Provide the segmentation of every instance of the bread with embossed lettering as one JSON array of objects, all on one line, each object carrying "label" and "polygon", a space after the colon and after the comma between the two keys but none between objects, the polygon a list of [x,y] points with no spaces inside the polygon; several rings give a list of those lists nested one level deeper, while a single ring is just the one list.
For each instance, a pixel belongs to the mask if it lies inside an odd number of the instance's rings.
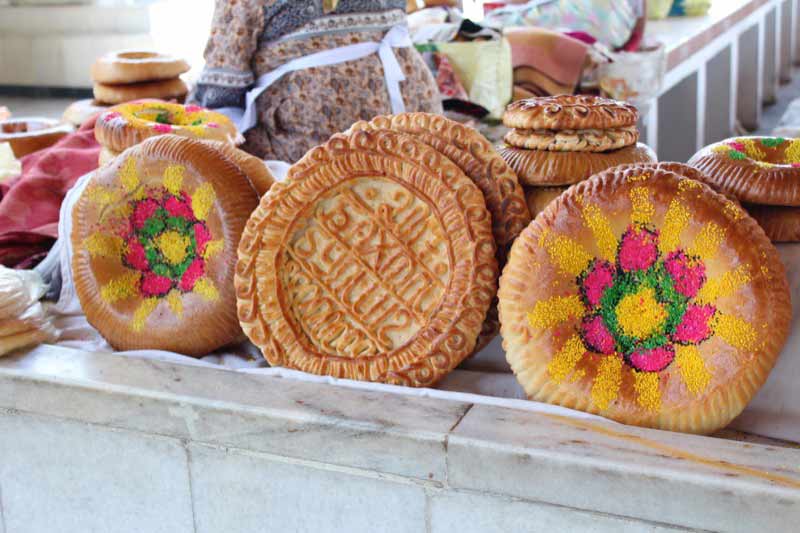
[{"label": "bread with embossed lettering", "polygon": [[756,222],[734,203],[699,182],[666,170],[628,168],[605,171],[569,189],[545,209],[516,241],[500,281],[499,306],[504,347],[514,372],[530,398],[606,416],[624,423],[685,432],[710,433],[724,426],[739,414],[766,379],[787,338],[792,313],[786,274],[776,251]]},{"label": "bread with embossed lettering", "polygon": [[367,130],[335,135],[325,144],[311,150],[289,170],[287,179],[272,186],[248,222],[240,244],[236,279],[239,318],[245,332],[271,364],[334,377],[419,386],[432,385],[471,353],[496,289],[497,266],[491,219],[480,190],[453,162],[422,142],[390,130]]}]

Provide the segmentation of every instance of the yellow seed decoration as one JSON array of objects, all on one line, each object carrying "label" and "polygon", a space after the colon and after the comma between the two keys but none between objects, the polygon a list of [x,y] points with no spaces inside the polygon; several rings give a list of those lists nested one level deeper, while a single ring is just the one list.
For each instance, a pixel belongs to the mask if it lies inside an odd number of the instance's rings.
[{"label": "yellow seed decoration", "polygon": [[208,242],[203,252],[203,258],[208,259],[220,253],[224,250],[224,240],[220,239],[216,239]]},{"label": "yellow seed decoration", "polygon": [[742,350],[750,350],[755,348],[757,339],[757,335],[753,326],[744,320],[738,317],[717,312],[712,322],[712,327],[716,334],[733,347]]},{"label": "yellow seed decoration", "polygon": [[186,259],[187,249],[191,243],[189,237],[183,235],[175,231],[166,231],[159,236],[156,241],[160,252],[170,264],[175,265],[182,263]]},{"label": "yellow seed decoration", "polygon": [[714,147],[710,150],[714,153],[724,153],[726,154],[731,151],[730,147],[726,145],[719,145]]},{"label": "yellow seed decoration", "polygon": [[207,217],[216,198],[212,185],[210,183],[206,183],[197,188],[192,196],[192,209],[196,218],[199,220],[206,220]]},{"label": "yellow seed decoration", "polygon": [[664,221],[660,237],[659,246],[661,253],[665,255],[677,249],[680,244],[680,236],[688,224],[690,217],[689,211],[679,199],[673,199],[670,203]]},{"label": "yellow seed decoration", "polygon": [[750,282],[751,278],[749,265],[743,264],[730,271],[725,272],[723,275],[715,278],[708,279],[704,286],[701,288],[696,297],[697,303],[714,303],[720,298],[735,294],[740,288]]},{"label": "yellow seed decoration", "polygon": [[147,319],[154,310],[158,304],[159,300],[158,298],[148,298],[143,300],[139,307],[135,311],[133,316],[131,326],[134,331],[138,332],[142,330]]},{"label": "yellow seed decoration", "polygon": [[623,363],[622,358],[613,355],[603,357],[598,368],[598,372],[591,390],[591,394],[593,402],[599,409],[604,410],[608,408],[609,404],[617,398],[622,380],[622,367]]},{"label": "yellow seed decoration", "polygon": [[645,173],[645,174],[638,175],[634,175],[627,178],[628,183],[629,182],[635,182],[644,181],[650,178],[650,175]]},{"label": "yellow seed decoration", "polygon": [[701,230],[695,238],[694,242],[688,251],[690,255],[696,255],[705,261],[712,259],[716,253],[719,246],[723,241],[725,234],[725,230],[713,222],[708,222]]},{"label": "yellow seed decoration", "polygon": [[131,297],[138,293],[138,286],[140,278],[140,273],[133,271],[129,271],[118,277],[113,279],[108,283],[102,287],[100,293],[103,300],[109,303],[113,303],[117,301]]},{"label": "yellow seed decoration", "polygon": [[652,287],[645,287],[632,294],[625,295],[618,303],[615,312],[619,324],[625,334],[632,337],[646,338],[656,331],[661,329],[667,317],[667,313],[656,298],[655,291]]},{"label": "yellow seed decoration", "polygon": [[696,189],[701,187],[701,183],[695,180],[689,179],[682,179],[678,184],[678,188],[679,192],[685,192],[691,190]]},{"label": "yellow seed decoration", "polygon": [[163,183],[165,188],[174,196],[178,197],[180,196],[184,177],[185,167],[181,165],[170,165],[165,169],[163,176]]},{"label": "yellow seed decoration", "polygon": [[181,295],[179,291],[173,289],[167,296],[167,301],[173,313],[178,317],[182,317],[183,311],[183,307],[182,302]]},{"label": "yellow seed decoration", "polygon": [[136,161],[134,157],[128,157],[121,166],[119,170],[119,179],[126,191],[129,193],[133,192],[140,184],[136,166]]},{"label": "yellow seed decoration", "polygon": [[689,345],[685,346],[681,345],[675,345],[676,361],[684,381],[690,393],[697,395],[704,391],[710,382],[711,376],[696,346]]},{"label": "yellow seed decoration", "polygon": [[748,157],[756,161],[763,161],[766,157],[766,153],[758,147],[754,139],[738,139],[743,144],[745,148],[745,152]]},{"label": "yellow seed decoration", "polygon": [[744,215],[744,211],[737,204],[730,200],[726,199],[724,202],[724,213],[730,218],[735,221],[739,221]]},{"label": "yellow seed decoration", "polygon": [[650,200],[649,191],[646,187],[635,187],[630,190],[630,198],[632,207],[631,222],[642,225],[649,223],[654,215],[655,209]]},{"label": "yellow seed decoration", "polygon": [[559,236],[556,238],[545,238],[545,247],[552,261],[562,270],[566,272],[577,276],[585,270],[593,258],[589,255],[581,245],[564,236]]},{"label": "yellow seed decoration", "polygon": [[789,142],[789,146],[785,149],[784,154],[785,163],[789,164],[800,163],[800,139],[795,139]]},{"label": "yellow seed decoration", "polygon": [[556,296],[546,300],[536,302],[533,311],[528,312],[528,320],[532,327],[542,329],[548,329],[564,322],[570,319],[581,319],[584,313],[584,307],[579,296],[560,297]]},{"label": "yellow seed decoration", "polygon": [[637,401],[641,406],[650,411],[657,412],[661,409],[661,399],[659,377],[659,373],[643,372],[634,372],[634,379],[635,377],[634,387],[638,395]]},{"label": "yellow seed decoration", "polygon": [[217,289],[212,282],[205,278],[199,278],[195,283],[193,290],[195,292],[207,300],[212,301],[217,300],[219,295]]},{"label": "yellow seed decoration", "polygon": [[124,242],[122,238],[114,235],[97,232],[86,238],[83,242],[83,246],[89,253],[91,257],[118,258],[121,256],[124,245]]},{"label": "yellow seed decoration", "polygon": [[552,380],[558,384],[563,382],[570,373],[574,370],[575,366],[586,351],[581,339],[578,335],[574,335],[568,339],[564,345],[548,364],[548,372]]},{"label": "yellow seed decoration", "polygon": [[107,206],[119,202],[121,199],[121,195],[119,191],[113,190],[100,186],[93,185],[86,188],[84,193],[90,201],[99,206]]},{"label": "yellow seed decoration", "polygon": [[595,238],[599,250],[602,257],[612,262],[616,255],[618,243],[615,235],[609,221],[603,214],[597,205],[587,205],[583,210],[583,215],[585,223],[592,232]]}]

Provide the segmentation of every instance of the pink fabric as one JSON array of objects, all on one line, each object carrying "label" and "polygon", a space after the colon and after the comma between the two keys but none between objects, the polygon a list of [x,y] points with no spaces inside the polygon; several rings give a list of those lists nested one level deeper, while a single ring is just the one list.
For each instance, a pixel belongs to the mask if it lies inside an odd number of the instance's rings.
[{"label": "pink fabric", "polygon": [[88,120],[78,131],[63,138],[53,146],[28,155],[22,158],[22,175],[0,185],[0,264],[20,268],[33,266],[44,256],[58,236],[59,209],[66,193],[79,177],[97,168],[100,147],[94,137],[94,120]]},{"label": "pink fabric", "polygon": [[588,46],[578,40],[563,34],[542,28],[534,27],[516,27],[505,29],[504,34],[511,46],[513,68],[530,67],[534,68],[559,84],[574,86],[578,83],[588,51]]}]

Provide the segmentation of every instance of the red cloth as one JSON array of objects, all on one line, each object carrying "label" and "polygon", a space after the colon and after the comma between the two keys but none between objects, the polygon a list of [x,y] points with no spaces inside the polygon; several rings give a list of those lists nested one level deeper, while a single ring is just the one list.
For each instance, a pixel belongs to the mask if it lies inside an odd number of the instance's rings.
[{"label": "red cloth", "polygon": [[89,120],[76,132],[66,136],[50,147],[28,155],[22,158],[22,175],[0,185],[0,264],[11,267],[28,268],[43,258],[58,236],[59,210],[65,195],[79,177],[97,168],[100,148],[94,136],[94,120]]}]

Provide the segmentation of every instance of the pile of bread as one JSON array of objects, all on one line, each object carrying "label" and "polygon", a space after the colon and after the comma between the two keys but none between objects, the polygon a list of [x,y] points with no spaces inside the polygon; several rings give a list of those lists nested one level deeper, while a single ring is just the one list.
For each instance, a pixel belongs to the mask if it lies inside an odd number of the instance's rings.
[{"label": "pile of bread", "polygon": [[[532,398],[598,413],[627,423],[696,432],[714,431],[735,416],[764,380],[786,337],[790,312],[785,276],[775,250],[753,220],[738,205],[695,180],[702,173],[685,165],[656,163],[651,149],[637,143],[635,107],[599,98],[572,96],[526,100],[511,105],[504,121],[513,128],[499,152],[475,130],[434,114],[406,113],[359,122],[306,154],[281,182],[259,181],[234,147],[234,136],[212,143],[197,138],[227,130],[224,121],[207,111],[146,102],[110,110],[97,121],[97,137],[113,154],[91,179],[72,213],[73,277],[87,320],[117,349],[160,349],[200,356],[247,336],[271,364],[334,377],[430,387],[502,330],[506,353],[517,378]],[[533,202],[533,221],[516,174],[538,197],[545,186],[558,186],[559,198],[546,206]],[[184,120],[186,113],[204,113],[199,124]],[[725,411],[714,407],[730,389]],[[742,371],[725,373],[732,360]]]},{"label": "pile of bread", "polygon": [[639,142],[637,123],[639,116],[636,107],[622,102],[590,96],[562,95],[519,100],[509,105],[503,117],[503,124],[511,129],[505,136],[505,146],[499,151],[514,170],[524,187],[529,209],[533,218],[570,186],[606,169],[623,164],[656,162],[656,155],[649,147]]},{"label": "pile of bread", "polygon": [[56,340],[57,332],[50,318],[45,312],[40,301],[46,291],[46,287],[37,273],[30,270],[13,270],[0,265],[0,356],[21,348],[47,342],[52,342]]},{"label": "pile of bread", "polygon": [[180,76],[189,70],[189,64],[180,58],[149,51],[119,51],[104,55],[97,59],[90,70],[94,85],[93,90],[96,103],[112,105],[145,98],[183,101],[189,89]]}]

